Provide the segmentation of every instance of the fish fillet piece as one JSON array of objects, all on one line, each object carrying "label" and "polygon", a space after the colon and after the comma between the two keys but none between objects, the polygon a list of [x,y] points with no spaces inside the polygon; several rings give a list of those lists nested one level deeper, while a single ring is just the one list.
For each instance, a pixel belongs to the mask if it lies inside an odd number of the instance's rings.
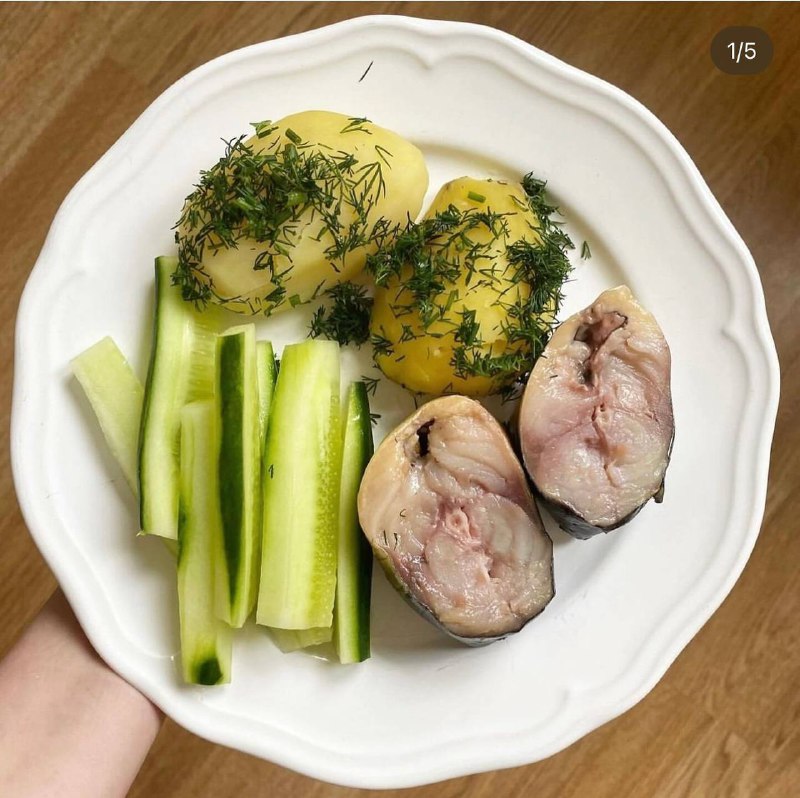
[{"label": "fish fillet piece", "polygon": [[545,531],[523,471],[502,427],[480,403],[462,396],[447,396],[427,403],[386,437],[366,469],[358,496],[359,519],[377,557],[392,582],[420,613],[452,636],[471,645],[482,645],[517,631],[544,608],[554,595],[552,542]]},{"label": "fish fillet piece", "polygon": [[534,485],[563,529],[576,537],[587,538],[602,531],[610,531],[629,521],[651,497],[660,502],[674,434],[674,421],[670,387],[671,359],[669,347],[655,318],[640,305],[626,286],[603,292],[592,305],[567,319],[558,327],[530,375],[519,412],[519,439],[525,465]]}]

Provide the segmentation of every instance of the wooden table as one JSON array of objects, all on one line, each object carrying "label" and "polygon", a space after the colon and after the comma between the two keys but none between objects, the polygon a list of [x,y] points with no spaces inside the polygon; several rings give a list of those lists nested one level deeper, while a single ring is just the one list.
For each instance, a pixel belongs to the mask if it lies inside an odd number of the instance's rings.
[{"label": "wooden table", "polygon": [[[5,4],[0,7],[0,217],[3,229],[0,252],[5,287],[0,298],[2,386],[0,613],[0,655],[6,650],[56,586],[29,536],[16,503],[9,462],[8,435],[15,313],[20,293],[56,210],[73,184],[168,85],[196,66],[231,49],[366,13],[394,13],[480,22],[501,28],[625,89],[656,113],[683,143],[752,252],[758,265],[784,374],[765,523],[749,564],[729,598],[646,699],[631,711],[546,762],[405,792],[408,796],[539,796],[751,796],[783,798],[800,792],[800,485],[800,326],[798,308],[800,297],[800,15],[796,7],[778,4],[730,4],[292,3],[251,4]],[[167,721],[132,790],[132,797],[187,796],[355,796],[357,791],[325,785],[239,753],[211,745]],[[755,24],[769,31],[775,46],[774,63],[759,76],[733,77],[718,72],[709,59],[710,40],[723,26]]]}]

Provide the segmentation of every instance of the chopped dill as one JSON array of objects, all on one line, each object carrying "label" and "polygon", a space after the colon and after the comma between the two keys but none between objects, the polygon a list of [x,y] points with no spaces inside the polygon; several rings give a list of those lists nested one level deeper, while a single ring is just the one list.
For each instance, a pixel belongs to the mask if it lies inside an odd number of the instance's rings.
[{"label": "chopped dill", "polygon": [[[379,287],[398,286],[392,306],[396,319],[414,312],[424,334],[434,337],[451,336],[455,344],[450,365],[458,378],[489,377],[496,391],[514,391],[520,376],[527,373],[543,350],[563,298],[562,287],[571,269],[566,253],[575,246],[554,216],[559,210],[545,195],[546,183],[528,173],[521,182],[527,201],[517,200],[521,211],[531,211],[536,218],[529,237],[511,240],[507,214],[496,213],[488,207],[460,209],[453,205],[418,222],[411,221],[384,240],[384,246],[367,257],[366,268]],[[461,292],[493,287],[496,304],[502,306],[506,316],[500,327],[504,340],[495,345],[498,330],[483,331],[475,309],[461,308],[453,321],[453,306],[463,300]],[[383,336],[372,336],[374,356],[395,356],[391,343]],[[419,337],[411,325],[403,325],[399,343]],[[507,266],[497,262],[498,246],[505,248]],[[468,199],[483,203],[485,196],[469,191]]]},{"label": "chopped dill", "polygon": [[392,153],[387,149],[379,144],[374,145],[374,149],[379,158],[391,169],[390,161],[388,159],[393,157]]},{"label": "chopped dill", "polygon": [[296,145],[302,144],[302,138],[290,128],[285,129],[285,134],[288,139]]},{"label": "chopped dill", "polygon": [[405,325],[401,325],[402,332],[398,342],[402,343],[413,340],[418,337],[414,331],[411,325],[407,325],[403,324]]},{"label": "chopped dill", "polygon": [[515,401],[521,397],[524,391],[528,375],[524,373],[510,383],[503,386],[500,391],[501,404],[505,404]]},{"label": "chopped dill", "polygon": [[393,354],[392,342],[383,335],[374,333],[370,337],[370,341],[372,345],[375,358],[382,355],[389,356]]},{"label": "chopped dill", "polygon": [[456,341],[460,342],[465,347],[480,346],[480,325],[476,320],[476,311],[473,309],[462,309],[462,320],[459,326],[455,331],[454,336]]},{"label": "chopped dill", "polygon": [[362,82],[369,72],[372,67],[374,63],[374,61],[370,61],[369,65],[367,67],[362,74],[358,81],[359,83]]},{"label": "chopped dill", "polygon": [[368,296],[364,287],[350,282],[341,282],[324,293],[331,299],[331,304],[327,306],[323,305],[315,311],[310,324],[309,337],[315,338],[322,337],[336,341],[341,345],[354,344],[359,347],[369,339],[369,323],[373,300]]},{"label": "chopped dill", "polygon": [[582,244],[581,253],[581,258],[585,260],[590,259],[592,255],[588,242],[585,239]]},{"label": "chopped dill", "polygon": [[365,117],[350,117],[348,120],[348,124],[340,131],[342,134],[352,132],[363,132],[372,135],[372,131],[365,127],[365,124],[371,121]]},{"label": "chopped dill", "polygon": [[276,125],[270,120],[266,120],[261,122],[251,123],[251,125],[255,130],[256,134],[259,139],[264,138],[270,135],[278,129]]},{"label": "chopped dill", "polygon": [[368,377],[364,375],[361,375],[360,380],[364,384],[367,394],[374,397],[376,394],[377,388],[380,380],[378,378]]},{"label": "chopped dill", "polygon": [[[259,143],[255,146],[241,137],[226,142],[223,155],[209,170],[202,171],[193,192],[187,197],[174,231],[178,249],[178,264],[172,281],[180,286],[184,299],[202,304],[216,297],[213,281],[204,267],[204,259],[222,249],[236,249],[243,238],[261,243],[253,262],[253,270],[267,270],[270,283],[263,296],[247,300],[251,306],[268,314],[288,299],[284,284],[293,266],[291,256],[304,227],[313,219],[321,222],[317,239],[326,243],[324,255],[332,269],[332,277],[340,270],[348,253],[373,242],[379,245],[393,231],[385,218],[370,219],[371,210],[386,193],[384,170],[390,167],[391,152],[376,146],[374,160],[309,144],[290,128],[284,129],[285,142],[277,134],[279,127],[270,121],[252,123]],[[347,129],[357,130],[367,120],[351,117]],[[220,297],[234,302],[240,298]]]}]

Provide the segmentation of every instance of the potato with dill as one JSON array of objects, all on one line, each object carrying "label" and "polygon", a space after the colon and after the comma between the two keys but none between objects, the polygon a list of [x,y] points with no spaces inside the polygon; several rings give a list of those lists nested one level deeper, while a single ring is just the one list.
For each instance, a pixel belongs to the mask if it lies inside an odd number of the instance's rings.
[{"label": "potato with dill", "polygon": [[528,370],[543,349],[560,304],[562,285],[571,269],[565,251],[573,246],[569,238],[550,218],[557,209],[544,200],[544,183],[528,175],[521,184],[464,177],[443,185],[421,223],[408,225],[389,247],[370,257],[367,265],[377,283],[370,327],[376,362],[386,376],[413,391],[434,394],[457,393],[475,396],[503,392]]},{"label": "potato with dill", "polygon": [[360,273],[368,253],[375,252],[396,225],[418,215],[429,179],[421,151],[398,135],[367,120],[324,111],[309,111],[289,116],[277,122],[256,123],[254,136],[228,142],[223,157],[200,177],[200,181],[186,201],[176,227],[179,261],[175,276],[186,300],[217,302],[238,312],[270,314],[308,301],[329,288]]}]

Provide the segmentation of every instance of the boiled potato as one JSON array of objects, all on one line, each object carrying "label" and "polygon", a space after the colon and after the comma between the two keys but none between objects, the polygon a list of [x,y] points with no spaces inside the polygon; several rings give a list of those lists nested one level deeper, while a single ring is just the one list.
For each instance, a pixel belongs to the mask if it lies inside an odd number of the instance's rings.
[{"label": "boiled potato", "polygon": [[[401,239],[393,252],[402,260],[387,280],[379,277],[370,325],[378,366],[390,378],[413,391],[430,394],[457,393],[476,396],[499,392],[532,366],[538,344],[553,320],[553,312],[566,271],[554,282],[551,277],[535,278],[533,266],[542,249],[542,226],[521,184],[463,177],[442,186],[424,219],[448,222],[448,230],[427,238],[420,251]],[[532,288],[541,289],[533,298]]]},{"label": "boiled potato", "polygon": [[429,179],[421,151],[398,135],[365,120],[325,111],[307,111],[256,127],[257,134],[229,151],[202,179],[187,201],[178,225],[179,264],[177,277],[186,299],[209,299],[244,313],[273,313],[310,300],[337,283],[351,278],[363,269],[367,254],[375,251],[387,230],[419,213]]}]

